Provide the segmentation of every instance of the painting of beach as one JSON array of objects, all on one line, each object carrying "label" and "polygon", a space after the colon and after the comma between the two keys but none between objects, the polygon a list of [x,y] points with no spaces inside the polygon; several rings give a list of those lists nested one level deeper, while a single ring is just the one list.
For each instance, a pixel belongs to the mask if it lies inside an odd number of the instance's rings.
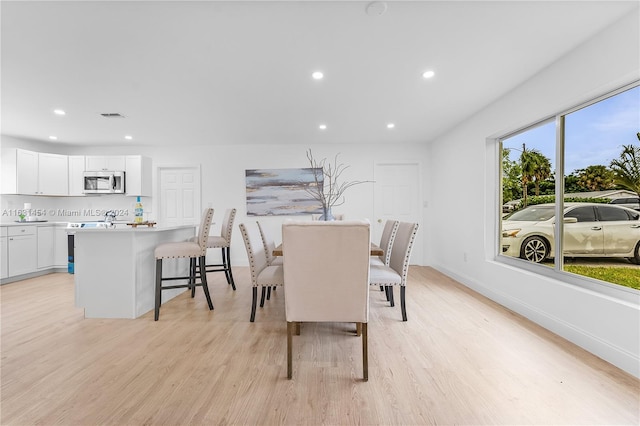
[{"label": "painting of beach", "polygon": [[[247,212],[248,216],[308,215],[322,212],[321,204],[310,195],[305,188],[311,188],[315,186],[314,169],[310,168],[291,168],[289,169],[254,169],[246,170],[246,192]],[[319,176],[323,176],[321,169],[315,169]]]}]

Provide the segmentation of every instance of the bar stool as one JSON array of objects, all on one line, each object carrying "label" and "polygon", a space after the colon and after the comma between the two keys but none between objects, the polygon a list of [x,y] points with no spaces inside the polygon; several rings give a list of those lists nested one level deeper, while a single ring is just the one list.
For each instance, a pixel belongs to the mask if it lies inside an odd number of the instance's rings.
[{"label": "bar stool", "polygon": [[220,236],[210,236],[207,238],[206,245],[207,248],[220,248],[222,253],[222,264],[210,264],[206,265],[206,272],[224,272],[226,277],[227,283],[231,285],[235,292],[236,288],[233,278],[230,259],[230,248],[233,225],[236,213],[236,208],[228,209],[226,211],[224,220],[222,224]]},{"label": "bar stool", "polygon": [[[210,310],[214,309],[209,292],[208,288],[205,268],[200,267],[195,263],[198,259],[200,266],[205,264],[207,241],[214,210],[211,208],[206,208],[203,214],[196,241],[173,242],[160,244],[155,248],[154,255],[156,260],[155,287],[155,311],[154,320],[158,321],[161,302],[161,294],[162,290],[181,288],[189,288],[191,291],[191,297],[194,297],[196,286],[202,286]],[[164,259],[178,259],[187,257],[190,261],[189,275],[185,277],[162,277],[162,265]],[[162,286],[162,282],[171,280],[188,280],[187,284]],[[196,273],[199,272],[200,278],[200,282],[196,283]]]}]

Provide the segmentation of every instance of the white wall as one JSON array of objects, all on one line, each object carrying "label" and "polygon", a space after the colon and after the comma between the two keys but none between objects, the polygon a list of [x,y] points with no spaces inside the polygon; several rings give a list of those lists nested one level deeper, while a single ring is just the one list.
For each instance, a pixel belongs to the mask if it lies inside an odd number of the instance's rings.
[{"label": "white wall", "polygon": [[[501,304],[525,316],[636,376],[640,376],[640,334],[639,293],[631,290],[618,293],[622,298],[608,296],[558,279],[526,271],[494,261],[497,244],[496,218],[499,203],[496,174],[498,154],[494,143],[487,139],[512,131],[636,80],[640,77],[640,36],[638,30],[638,12],[628,16],[581,46],[510,93],[439,138],[430,145],[428,166],[431,186],[431,202],[425,218],[430,248],[428,263]],[[450,191],[451,187],[466,188],[463,204],[458,193]],[[496,72],[500,71],[500,64],[496,64]],[[456,226],[443,226],[447,222]]]},{"label": "white wall", "polygon": [[[426,162],[426,145],[404,145],[400,148],[395,146],[359,144],[303,145],[269,145],[259,144],[237,145],[207,145],[205,140],[202,145],[190,146],[156,147],[129,146],[105,147],[68,147],[60,153],[80,155],[107,155],[138,154],[151,157],[153,162],[153,193],[157,194],[157,168],[163,166],[201,166],[202,208],[210,204],[215,209],[213,233],[219,233],[225,210],[234,207],[238,210],[232,235],[231,256],[233,265],[248,265],[244,244],[238,229],[238,223],[261,221],[273,237],[279,242],[281,232],[280,227],[286,217],[246,217],[245,170],[256,168],[286,168],[309,167],[305,151],[310,147],[316,159],[326,158],[330,160],[339,153],[339,161],[349,166],[342,176],[342,180],[374,180],[374,166],[375,162],[411,161]],[[0,200],[1,210],[21,209],[24,202],[30,202],[33,209],[65,209],[73,211],[84,210],[129,209],[132,221],[135,198],[122,195],[105,195],[81,197],[51,197],[3,195]],[[346,204],[334,208],[334,213],[342,213],[347,218],[367,218],[374,224],[373,202],[374,186],[369,182],[349,189],[345,192]],[[3,147],[18,147],[46,152],[60,152],[60,144],[57,151],[33,143],[3,136]],[[149,219],[157,219],[154,197],[143,197],[142,202]],[[59,216],[48,216],[44,219],[64,221],[79,219]],[[411,263],[424,265],[424,259],[414,257]],[[424,232],[415,243],[424,246]],[[219,250],[210,250],[209,256],[219,256]],[[9,221],[13,218],[1,217],[0,221]]]}]

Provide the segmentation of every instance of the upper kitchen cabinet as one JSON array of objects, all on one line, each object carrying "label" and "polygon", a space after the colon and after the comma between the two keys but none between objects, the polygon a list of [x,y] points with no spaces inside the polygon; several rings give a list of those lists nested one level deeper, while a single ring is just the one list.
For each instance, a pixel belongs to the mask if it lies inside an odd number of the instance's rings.
[{"label": "upper kitchen cabinet", "polygon": [[39,164],[38,169],[38,187],[40,195],[68,195],[68,157],[63,155],[44,153],[38,153],[38,160]]},{"label": "upper kitchen cabinet", "polygon": [[107,156],[85,156],[85,171],[125,171],[126,167],[126,161],[125,156],[118,156],[111,155]]},{"label": "upper kitchen cabinet", "polygon": [[126,179],[125,191],[127,195],[134,196],[152,196],[152,163],[151,158],[137,155],[126,156],[125,180]]},{"label": "upper kitchen cabinet", "polygon": [[84,196],[83,174],[85,170],[85,156],[73,155],[68,157],[69,178],[69,195],[74,196]]},{"label": "upper kitchen cabinet", "polygon": [[2,193],[7,194],[38,195],[55,195],[59,196],[68,195],[68,167],[67,156],[57,154],[41,153],[15,148],[2,150]]}]

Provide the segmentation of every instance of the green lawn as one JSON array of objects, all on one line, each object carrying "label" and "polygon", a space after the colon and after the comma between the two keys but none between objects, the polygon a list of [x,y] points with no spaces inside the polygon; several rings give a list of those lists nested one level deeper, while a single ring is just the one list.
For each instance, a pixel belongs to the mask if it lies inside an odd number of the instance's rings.
[{"label": "green lawn", "polygon": [[597,279],[604,281],[621,285],[640,290],[640,269],[631,267],[601,267],[565,265],[564,269],[569,272]]}]

